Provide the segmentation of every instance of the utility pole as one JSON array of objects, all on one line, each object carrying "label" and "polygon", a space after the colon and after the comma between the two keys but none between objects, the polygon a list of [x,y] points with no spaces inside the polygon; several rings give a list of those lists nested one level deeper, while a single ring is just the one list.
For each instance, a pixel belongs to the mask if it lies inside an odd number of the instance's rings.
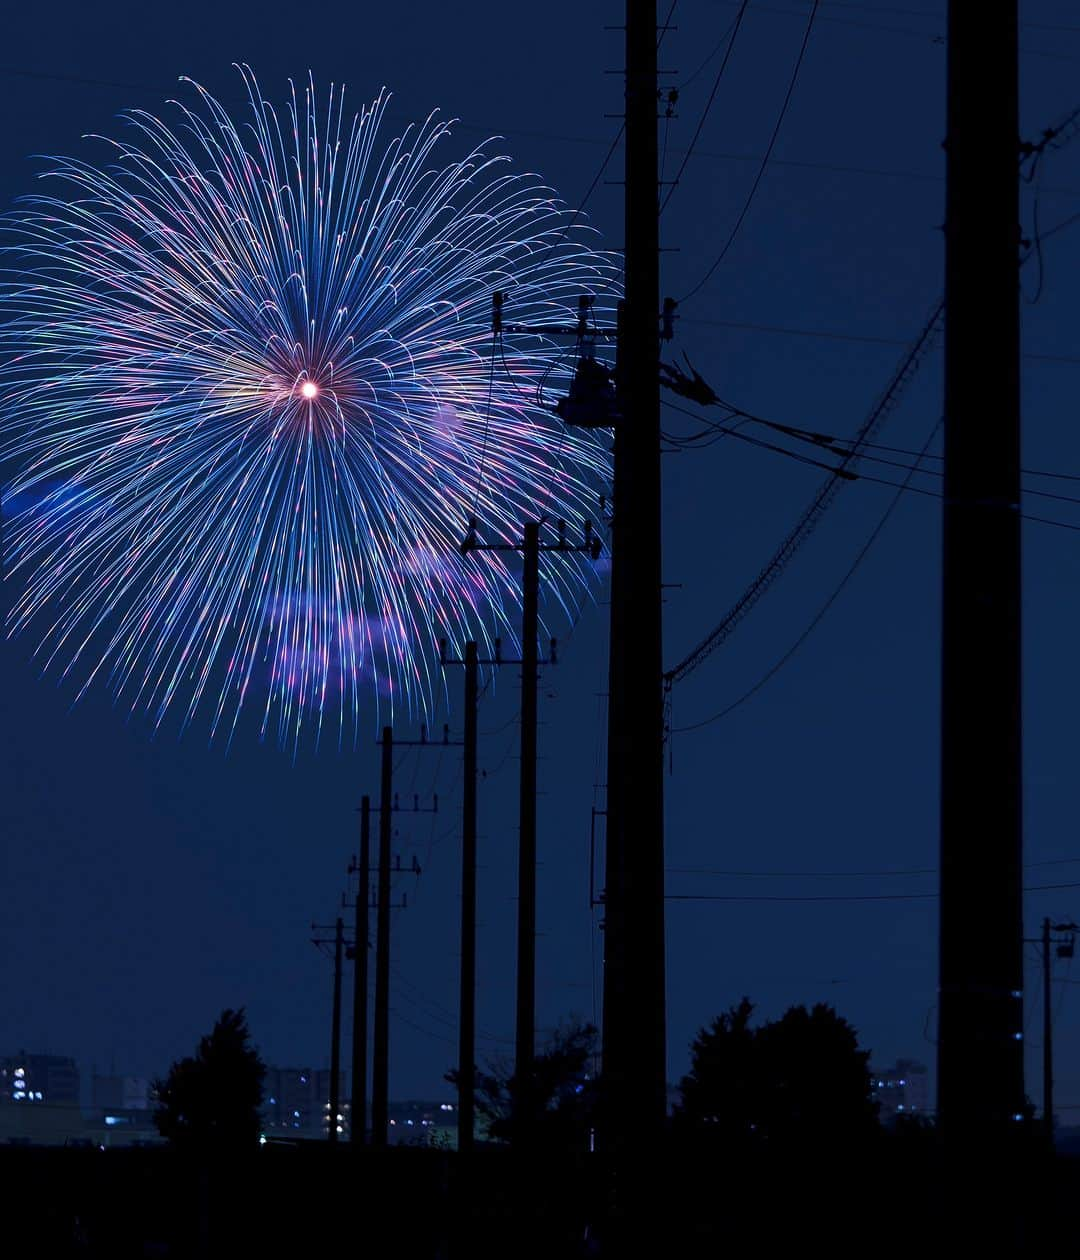
[{"label": "utility pole", "polygon": [[536,840],[538,636],[539,561],[539,523],[527,522],[523,534],[522,671],[521,680],[517,949],[517,971],[515,1041],[515,1075],[518,1091],[515,1133],[531,1128],[535,1047]]},{"label": "utility pole", "polygon": [[340,1063],[342,974],[344,943],[344,927],[342,918],[338,916],[335,923],[334,960],[334,976],[332,1014],[332,1029],[329,1133],[328,1138],[331,1143],[337,1143],[340,1108],[340,1089],[341,1067]]},{"label": "utility pole", "polygon": [[477,752],[478,654],[476,641],[469,641],[465,650],[464,743],[464,771],[462,817],[462,884],[459,1022],[459,1151],[471,1151],[474,1145],[475,1129],[475,1058],[476,935],[477,815]]},{"label": "utility pole", "polygon": [[1022,903],[1020,447],[1018,266],[1019,262],[1017,4],[1012,0],[988,6],[951,0],[948,11],[946,180],[946,301],[941,773],[941,857],[938,1118],[946,1148],[962,1160],[965,1149],[992,1161],[1024,1116]]},{"label": "utility pole", "polygon": [[[341,1069],[340,1058],[341,1026],[341,1000],[343,960],[346,945],[343,920],[340,916],[336,919],[333,929],[333,937],[329,939],[317,936],[312,938],[312,943],[319,947],[332,943],[334,964],[331,1033],[328,1141],[335,1144],[338,1140],[338,1118],[341,1109],[340,1088]],[[325,931],[330,930],[312,923],[312,931]]]},{"label": "utility pole", "polygon": [[[379,850],[377,873],[375,982],[371,1113],[372,1117],[371,1145],[386,1146],[388,1141],[389,1067],[390,911],[395,908],[407,909],[407,900],[404,894],[398,908],[391,905],[391,872],[402,872],[400,860],[391,868],[392,813],[399,810],[397,797],[393,792],[393,756],[395,747],[430,746],[423,727],[421,740],[395,741],[392,727],[384,725],[381,742],[381,771],[379,817]],[[436,795],[431,811],[421,810],[418,797],[414,797],[413,812],[437,812],[438,799]],[[415,858],[407,872],[419,876],[420,868]],[[444,745],[449,745],[448,728],[444,727]]]},{"label": "utility pole", "polygon": [[459,1004],[458,1148],[462,1151],[472,1150],[475,1144],[475,1057],[476,936],[477,815],[478,683],[478,665],[498,666],[505,663],[498,651],[494,658],[480,661],[476,641],[466,642],[464,658],[454,659],[447,656],[447,641],[440,640],[440,663],[444,668],[448,665],[463,665],[465,669],[464,704],[464,775],[462,801],[462,876],[460,989]]},{"label": "utility pole", "polygon": [[[495,665],[519,663],[522,667],[520,753],[517,949],[515,1040],[515,1071],[514,1130],[519,1142],[527,1141],[531,1118],[535,1052],[536,830],[537,686],[539,664],[557,663],[557,642],[552,638],[549,657],[542,663],[538,653],[539,556],[542,552],[585,553],[595,560],[600,556],[601,543],[588,520],[584,524],[583,540],[579,545],[568,542],[565,521],[558,521],[556,542],[540,543],[540,521],[525,523],[521,544],[485,543],[477,537],[477,524],[474,519],[460,548],[463,556],[475,551],[520,551],[523,555],[522,622],[522,656],[518,663],[502,657],[497,639]],[[501,319],[501,308],[496,302],[497,321]]]},{"label": "utility pole", "polygon": [[363,795],[360,809],[360,836],[358,860],[355,869],[358,875],[355,908],[354,981],[353,1009],[351,1141],[358,1146],[367,1142],[367,1046],[368,1024],[368,925],[370,865],[370,797]]},{"label": "utility pole", "polygon": [[388,1140],[389,998],[391,810],[393,781],[393,728],[385,725],[382,732],[381,751],[381,773],[376,941],[376,966],[374,1022],[372,1101],[372,1145],[384,1147]]},{"label": "utility pole", "polygon": [[[1043,920],[1041,937],[1035,939],[1025,938],[1026,942],[1041,945],[1043,1008],[1043,1104],[1042,1113],[1045,1134],[1052,1150],[1054,1135],[1052,1028],[1051,943],[1057,946],[1057,957],[1073,958],[1075,950],[1075,935],[1080,926],[1072,921],[1054,924],[1048,917]],[[1051,932],[1059,932],[1067,934],[1054,939]]]},{"label": "utility pole", "polygon": [[1049,918],[1044,918],[1042,932],[1043,1006],[1043,1119],[1047,1138],[1052,1144],[1054,1127],[1053,1096],[1052,1010],[1050,945],[1051,941],[1051,924]]},{"label": "utility pole", "polygon": [[617,1156],[629,1146],[631,1117],[636,1140],[647,1149],[659,1142],[666,1114],[666,1024],[663,857],[663,688],[662,684],[659,363],[660,325],[657,154],[657,25],[655,0],[626,0],[626,64],[625,297],[620,319],[617,378],[620,399],[616,443],[615,536],[612,611],[605,898],[604,1080],[609,1143]]}]

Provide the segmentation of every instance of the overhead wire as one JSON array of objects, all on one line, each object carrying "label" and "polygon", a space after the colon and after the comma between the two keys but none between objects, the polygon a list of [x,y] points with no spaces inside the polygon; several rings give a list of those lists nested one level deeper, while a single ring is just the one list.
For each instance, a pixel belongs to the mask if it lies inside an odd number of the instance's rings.
[{"label": "overhead wire", "polygon": [[783,102],[769,141],[749,191],[738,216],[718,256],[695,286],[679,300],[680,305],[684,304],[704,287],[726,256],[748,214],[771,157],[795,89],[821,0],[813,0],[802,41]]},{"label": "overhead wire", "polygon": [[[754,696],[789,662],[808,639],[830,610],[860,567],[901,500],[907,487],[906,482],[899,487],[867,539],[832,592],[802,632],[780,658],[748,689],[737,698],[709,717],[680,727],[672,728],[673,733],[685,733],[701,729],[721,720]],[[924,444],[924,451],[932,443],[943,422],[939,418]],[[917,467],[908,472],[907,482],[913,477]]]},{"label": "overhead wire", "polygon": [[712,49],[694,71],[688,76],[682,80],[681,86],[683,91],[690,86],[702,73],[706,67],[721,50],[732,35],[745,7],[744,5],[738,16],[726,29]]},{"label": "overhead wire", "polygon": [[[816,339],[871,345],[899,347],[910,344],[902,338],[858,334],[833,330],[801,328],[744,321],[724,320],[680,315],[680,322],[687,324]],[[1026,351],[1020,355],[1022,360],[1037,362],[1055,362],[1080,364],[1080,356],[1065,356]],[[1053,229],[1041,233],[1044,242],[1054,231],[1080,220],[1080,213],[1076,213]]]},{"label": "overhead wire", "polygon": [[[744,894],[665,893],[665,901],[740,902],[793,902],[816,903],[910,901],[939,899],[940,892],[931,891],[916,893],[879,894],[763,895]],[[1025,894],[1039,892],[1080,887],[1080,881],[1065,883],[1027,886],[1023,890]]]},{"label": "overhead wire", "polygon": [[[912,457],[918,462],[924,459],[943,461],[944,456],[930,453],[926,450],[916,452],[867,441],[861,442],[775,421],[742,410],[729,403],[721,402],[727,413],[724,421],[716,422],[671,403],[664,404],[705,425],[714,432],[714,437],[733,436],[759,443],[738,434],[725,421],[738,417],[740,423],[758,424],[781,433],[795,440],[806,442],[817,449],[830,452],[845,459],[851,452],[844,448],[857,446],[860,460],[940,478],[944,478],[944,472],[936,468],[913,468],[910,464],[869,454],[870,449]],[[1080,474],[1066,473],[1022,467],[1022,475],[1080,482]],[[1080,498],[1024,487],[1023,493],[1059,501],[1080,504]],[[684,437],[666,434],[667,440],[679,443],[695,441],[701,434]],[[770,444],[767,448],[796,455]],[[858,479],[859,474],[852,474],[852,479]]]},{"label": "overhead wire", "polygon": [[[902,868],[867,870],[815,871],[802,870],[792,871],[723,869],[692,866],[687,867],[671,866],[665,868],[666,874],[690,874],[730,878],[780,878],[793,879],[886,878],[937,875],[941,872],[939,867]],[[1080,863],[1080,857],[1037,860],[1023,863],[1024,869]]]},{"label": "overhead wire", "polygon": [[716,96],[736,43],[738,34],[750,0],[741,0],[741,4],[736,18],[721,42],[726,39],[728,43],[727,48],[687,150],[666,195],[659,206],[659,213],[662,214],[672,197],[691,158]]},{"label": "overhead wire", "polygon": [[888,383],[864,420],[855,439],[853,449],[839,470],[830,469],[828,478],[818,489],[810,503],[767,562],[722,619],[696,647],[664,675],[668,689],[699,666],[732,632],[761,598],[816,528],[844,480],[852,480],[850,474],[858,459],[858,449],[862,442],[871,439],[921,364],[939,329],[944,309],[944,299],[935,304],[918,336],[901,358]]},{"label": "overhead wire", "polygon": [[[835,474],[818,492],[806,511],[769,561],[720,623],[691,653],[664,675],[668,688],[698,665],[721,643],[757,601],[813,530],[839,487],[841,479]],[[917,371],[925,351],[932,347],[944,312],[944,299],[939,299],[921,333],[901,360],[882,396],[855,438],[843,440],[852,449],[844,467],[857,460],[863,444],[869,441],[888,408],[894,403],[900,390]],[[1080,211],[1060,221],[1041,235],[1043,241],[1080,221]],[[1077,531],[1080,527],[1025,512],[1024,518],[1040,524]],[[1058,128],[1070,127],[1069,134],[1055,147],[1062,147],[1073,139],[1079,130],[1071,122],[1080,112],[1078,107]],[[932,492],[909,486],[907,491],[933,496]],[[861,475],[864,480],[873,480],[895,487],[896,483]],[[1066,476],[1027,470],[1032,476]],[[1053,127],[1044,132],[1044,141],[1049,133],[1057,133]],[[766,329],[770,331],[803,332],[799,330]]]},{"label": "overhead wire", "polygon": [[[864,472],[855,472],[849,469],[835,468],[830,465],[818,464],[850,481],[859,481],[902,490],[907,493],[940,500],[945,497],[941,491],[928,489],[905,482],[900,483]],[[767,443],[721,427],[721,436],[733,436],[749,443],[785,456],[801,463],[816,463],[798,453],[772,443]],[[1021,519],[1074,531],[1080,531],[1080,525],[1039,516],[1021,511]],[[1080,504],[1080,499],[1024,488],[1021,493]],[[679,667],[665,674],[665,679],[677,681],[690,670],[676,674]],[[677,410],[686,411],[669,402],[664,404]],[[929,472],[929,470],[909,469],[909,472]],[[1058,474],[1045,473],[1037,475],[1053,476]],[[934,471],[935,476],[942,475]],[[859,458],[864,458],[860,451]]]}]

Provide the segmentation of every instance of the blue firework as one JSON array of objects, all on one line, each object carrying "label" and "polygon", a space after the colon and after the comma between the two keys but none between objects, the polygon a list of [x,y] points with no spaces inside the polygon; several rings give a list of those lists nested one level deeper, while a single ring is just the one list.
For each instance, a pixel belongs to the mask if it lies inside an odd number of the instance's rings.
[{"label": "blue firework", "polygon": [[[584,292],[609,309],[618,285],[614,264],[536,176],[515,173],[485,146],[448,161],[450,125],[434,114],[383,145],[387,94],[352,115],[333,87],[320,102],[311,83],[278,113],[264,100],[251,70],[241,68],[249,103],[244,123],[190,80],[191,104],[172,103],[172,123],[132,110],[124,139],[108,139],[108,163],[50,158],[49,192],[25,199],[6,220],[0,409],[4,427],[6,571],[10,632],[31,632],[44,665],[74,679],[79,692],[100,679],[130,708],[147,708],[158,723],[172,708],[232,733],[244,708],[257,707],[263,731],[292,742],[308,727],[353,729],[366,696],[423,715],[439,687],[432,642],[511,633],[518,594],[512,557],[495,552],[464,561],[456,549],[473,514],[490,541],[514,541],[529,516],[592,516],[609,467],[607,451],[593,434],[563,428],[547,405],[571,366],[541,337],[491,343],[491,294],[503,289],[521,322],[567,321]],[[551,569],[552,590],[566,607],[580,599],[588,573],[575,559]]]}]

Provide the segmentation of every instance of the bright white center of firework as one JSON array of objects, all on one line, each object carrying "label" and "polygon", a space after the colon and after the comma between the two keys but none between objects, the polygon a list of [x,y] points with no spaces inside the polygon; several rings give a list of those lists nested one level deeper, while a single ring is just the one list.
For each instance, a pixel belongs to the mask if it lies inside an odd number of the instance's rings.
[{"label": "bright white center of firework", "polygon": [[312,381],[306,381],[301,385],[300,392],[304,399],[311,400],[317,397],[319,390],[317,384]]}]

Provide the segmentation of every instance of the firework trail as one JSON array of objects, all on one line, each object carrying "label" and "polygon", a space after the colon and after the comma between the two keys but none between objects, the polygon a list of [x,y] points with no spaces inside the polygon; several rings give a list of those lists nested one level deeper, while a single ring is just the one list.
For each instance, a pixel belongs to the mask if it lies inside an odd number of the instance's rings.
[{"label": "firework trail", "polygon": [[[146,708],[158,723],[172,707],[231,735],[244,708],[261,710],[261,729],[286,743],[327,725],[354,732],[365,696],[424,715],[438,687],[431,644],[513,632],[518,594],[512,556],[457,554],[469,518],[475,514],[488,541],[517,541],[524,520],[541,512],[570,520],[594,514],[609,457],[595,435],[562,427],[546,406],[572,367],[550,343],[514,337],[495,353],[491,340],[491,293],[505,288],[516,321],[571,321],[579,293],[595,294],[602,317],[616,296],[617,270],[536,176],[510,173],[482,148],[444,166],[434,153],[450,127],[434,115],[380,148],[386,93],[353,116],[334,88],[319,103],[312,84],[277,114],[244,67],[250,109],[241,125],[198,84],[191,107],[173,102],[174,126],[140,110],[128,113],[129,139],[111,141],[107,166],[59,157],[45,174],[59,191],[28,198],[4,220],[6,264],[0,288],[0,418],[3,424],[5,569],[9,633],[31,631],[44,665],[74,679],[80,694],[98,678],[129,708]],[[569,608],[581,599],[587,576],[582,561],[562,556],[549,573],[554,595]]]}]

